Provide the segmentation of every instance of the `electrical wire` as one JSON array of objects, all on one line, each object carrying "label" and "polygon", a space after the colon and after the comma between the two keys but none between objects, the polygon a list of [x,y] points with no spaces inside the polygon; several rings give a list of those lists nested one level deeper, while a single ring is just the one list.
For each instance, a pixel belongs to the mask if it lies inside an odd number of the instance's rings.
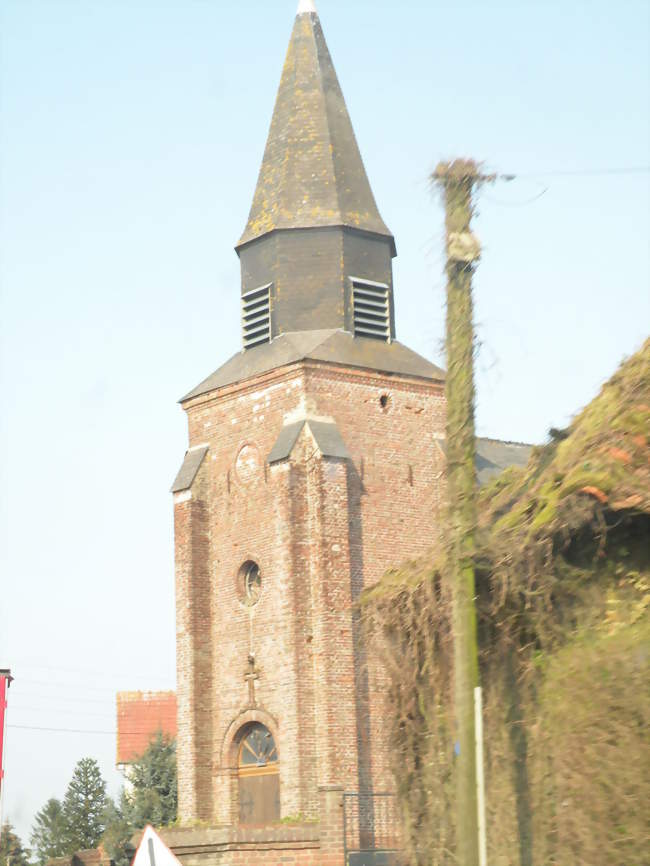
[{"label": "electrical wire", "polygon": [[580,177],[603,176],[629,175],[650,173],[650,165],[641,166],[619,167],[599,169],[581,169],[559,170],[532,172],[519,172],[511,174],[502,174],[498,176],[501,179],[508,181],[520,178],[549,177]]},{"label": "electrical wire", "polygon": [[[105,731],[93,729],[77,729],[59,728],[19,725],[11,724],[6,727],[14,729],[35,731],[52,732],[72,733],[77,734],[102,734],[116,736],[117,730],[109,731]],[[121,731],[120,734],[128,734],[151,733],[150,729],[137,731]]]},{"label": "electrical wire", "polygon": [[48,705],[34,706],[20,706],[13,706],[13,712],[37,712],[41,714],[47,712],[56,715],[61,714],[65,715],[86,716],[90,716],[100,718],[115,717],[115,710],[103,712],[94,712],[77,709],[65,709],[57,707],[53,707]]},{"label": "electrical wire", "polygon": [[[45,713],[49,711],[54,715],[58,713],[69,714],[73,713],[79,716],[102,718],[114,717],[117,707],[110,713],[96,713],[72,710],[64,710],[58,707],[53,707],[49,702],[40,707],[13,705],[13,712],[19,712],[23,711]],[[13,724],[9,724],[8,727],[20,730],[69,733],[81,733],[109,735],[117,735],[117,730],[108,731],[93,729],[74,729],[70,728]],[[58,700],[75,703],[92,703],[106,705],[110,699],[72,698],[58,696]],[[215,705],[212,709],[232,715],[238,711],[239,705]],[[124,730],[120,729],[120,735],[139,734],[151,734],[151,727]],[[296,681],[292,680],[273,684],[274,690],[296,686]],[[68,686],[71,684],[62,684]]]},{"label": "electrical wire", "polygon": [[[14,681],[20,684],[25,683],[31,684],[52,686],[60,689],[77,689],[90,690],[108,693],[115,696],[118,693],[136,691],[134,692],[152,693],[176,691],[174,688],[164,689],[139,689],[117,688],[106,686],[101,686],[93,687],[83,683],[46,681],[21,678],[14,678]],[[294,681],[293,679],[273,683],[273,687],[277,687],[291,686]],[[107,699],[97,698],[90,698],[88,699],[84,697],[80,700],[87,701],[85,700],[102,703]],[[58,700],[77,700],[64,695],[58,694],[54,696]],[[48,693],[42,692],[36,695],[37,698],[43,697],[45,700],[49,697]],[[39,690],[33,691],[29,690],[28,694],[33,694]],[[16,693],[16,698],[20,697],[20,693]]]},{"label": "electrical wire", "polygon": [[[529,172],[520,172],[509,174],[505,173],[496,175],[495,180],[510,182],[520,179],[589,177],[645,174],[650,173],[650,166],[632,166],[626,167],[599,169],[582,169]],[[483,192],[481,198],[494,204],[507,207],[523,207],[533,203],[538,200],[547,193],[550,187],[546,184],[541,191],[527,200],[518,202],[511,202],[495,199]]]},{"label": "electrical wire", "polygon": [[51,666],[25,661],[21,661],[19,657],[15,662],[15,668],[32,668],[38,670],[83,674],[86,674],[91,677],[136,677],[144,679],[155,679],[165,681],[170,678],[160,673],[151,673],[128,671],[115,671],[97,670],[77,668],[71,668],[59,666]]},{"label": "electrical wire", "polygon": [[44,686],[53,689],[76,689],[95,692],[111,692],[115,690],[110,685],[101,686],[93,685],[85,682],[61,681],[50,681],[25,678],[21,677],[19,681],[21,685],[34,686]]},{"label": "electrical wire", "polygon": [[[105,705],[112,702],[111,697],[98,698],[86,697],[65,697],[57,695],[53,696],[46,694],[39,694],[29,693],[26,697],[36,700],[42,699],[46,702],[42,705],[42,709],[55,708],[62,702],[66,704],[86,704]],[[20,699],[24,695],[18,695],[13,698],[12,705],[16,710],[20,708]],[[117,691],[112,694],[117,694]]]},{"label": "electrical wire", "polygon": [[[78,682],[57,682],[46,680],[40,680],[20,677],[19,683],[24,683],[37,685],[50,686],[54,688],[78,688],[95,692],[104,692],[115,693],[115,689],[110,686],[96,686]],[[119,691],[131,691],[128,689],[119,689]]]},{"label": "electrical wire", "polygon": [[546,186],[543,190],[531,198],[523,201],[511,202],[496,199],[484,193],[481,194],[481,199],[497,205],[509,207],[522,207],[533,203],[542,197],[548,191],[550,187]]},{"label": "electrical wire", "polygon": [[[124,730],[124,729],[103,730],[95,729],[76,729],[60,727],[38,726],[14,724],[8,724],[7,728],[32,731],[69,733],[82,734],[97,734],[117,736],[118,732],[120,736],[131,735],[152,735],[156,732],[156,728],[150,727]],[[235,708],[230,708],[230,712],[237,712]]]}]

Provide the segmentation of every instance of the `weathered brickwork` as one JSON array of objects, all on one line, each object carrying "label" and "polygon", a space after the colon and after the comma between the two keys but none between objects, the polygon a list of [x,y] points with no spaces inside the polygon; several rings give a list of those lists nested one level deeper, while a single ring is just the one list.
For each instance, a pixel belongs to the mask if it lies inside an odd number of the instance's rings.
[{"label": "weathered brickwork", "polygon": [[[444,429],[444,400],[438,383],[305,361],[187,402],[190,447],[210,447],[190,490],[175,495],[179,709],[179,802],[182,819],[237,823],[237,734],[246,722],[261,721],[273,732],[280,756],[281,814],[319,818],[318,786],[340,785],[349,790],[385,791],[390,788],[387,745],[382,724],[383,677],[366,650],[353,608],[362,589],[375,583],[389,566],[425,550],[435,526],[439,507],[442,454],[435,439]],[[303,416],[334,420],[351,459],[323,457],[308,426],[304,427],[288,459],[269,465],[266,460],[284,424]],[[237,571],[245,560],[255,560],[262,570],[262,594],[257,604],[248,607],[238,598]],[[250,653],[254,655],[257,675],[253,705],[245,678]]]},{"label": "weathered brickwork", "polygon": [[162,835],[166,843],[185,866],[254,866],[319,866],[323,866],[320,838],[320,829],[318,825],[297,828],[271,828],[257,831],[252,829],[220,831],[198,830],[177,831]]},{"label": "weathered brickwork", "polygon": [[343,838],[343,790],[337,787],[319,789],[320,821],[286,826],[275,826],[267,828],[220,827],[209,829],[180,828],[162,831],[161,835],[165,842],[185,866],[287,866],[342,866],[344,857]]},{"label": "weathered brickwork", "polygon": [[[444,403],[442,371],[395,341],[392,260],[396,252],[393,237],[378,212],[314,5],[304,0],[298,10],[249,221],[238,246],[244,296],[242,325],[248,350],[227,362],[182,401],[188,417],[190,450],[174,485],[176,553],[179,817],[189,827],[170,832],[168,843],[187,866],[271,866],[275,864],[344,866],[343,792],[380,793],[392,789],[386,726],[386,678],[362,636],[356,604],[364,589],[375,584],[389,567],[425,552],[437,528],[442,494]],[[257,766],[238,770],[244,732],[261,735],[256,722],[267,727],[277,747],[278,762],[257,756]],[[373,832],[359,806],[357,848]],[[244,576],[258,578],[257,565],[262,582],[247,599]],[[274,824],[278,778],[280,815],[291,825]],[[199,821],[204,830],[188,829]]]}]

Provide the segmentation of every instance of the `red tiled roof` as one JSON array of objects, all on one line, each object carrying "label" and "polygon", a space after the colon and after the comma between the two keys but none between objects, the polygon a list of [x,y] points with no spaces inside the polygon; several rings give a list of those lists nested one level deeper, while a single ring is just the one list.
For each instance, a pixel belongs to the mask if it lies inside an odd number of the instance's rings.
[{"label": "red tiled roof", "polygon": [[177,732],[177,704],[175,692],[170,691],[160,692],[147,692],[117,692],[117,752],[116,761],[117,765],[133,763],[144,753],[155,734],[159,731],[168,736],[175,737]]}]

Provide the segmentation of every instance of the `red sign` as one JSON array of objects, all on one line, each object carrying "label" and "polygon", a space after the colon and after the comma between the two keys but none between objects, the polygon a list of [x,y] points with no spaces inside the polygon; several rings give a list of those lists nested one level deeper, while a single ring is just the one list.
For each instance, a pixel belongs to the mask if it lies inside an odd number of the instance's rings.
[{"label": "red sign", "polygon": [[3,756],[4,752],[5,722],[6,718],[7,698],[7,691],[12,679],[9,671],[2,671],[0,674],[0,793],[2,788],[2,782],[4,775],[4,760]]}]

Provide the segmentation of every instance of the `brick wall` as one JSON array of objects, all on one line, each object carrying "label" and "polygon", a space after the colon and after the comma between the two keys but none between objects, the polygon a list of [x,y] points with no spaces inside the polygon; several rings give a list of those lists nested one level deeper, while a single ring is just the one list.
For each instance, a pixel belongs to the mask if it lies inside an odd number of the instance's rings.
[{"label": "brick wall", "polygon": [[[388,567],[425,551],[438,520],[441,491],[442,454],[435,441],[444,431],[444,398],[440,384],[401,376],[390,376],[314,362],[303,362],[186,402],[190,446],[209,445],[209,450],[190,491],[175,495],[179,728],[179,806],[181,819],[237,823],[237,735],[243,723],[259,719],[273,731],[279,751],[282,816],[320,817],[319,785],[379,791],[392,788],[383,720],[384,677],[364,645],[352,604],[363,589],[377,581]],[[286,420],[306,415],[333,418],[350,453],[350,460],[323,458],[306,426],[288,460],[269,466],[265,460]],[[238,599],[237,570],[247,558],[258,562],[263,575],[260,602],[249,608]],[[255,654],[258,677],[253,707],[245,677],[250,652]]]},{"label": "brick wall", "polygon": [[264,828],[224,827],[210,829],[204,828],[183,828],[161,831],[162,839],[185,866],[281,866],[344,866],[343,814],[342,789],[337,787],[319,789],[319,810],[321,817],[320,822],[288,826],[276,826]]},{"label": "brick wall", "polygon": [[[160,833],[163,839],[184,866],[254,866],[277,866],[287,864],[291,866],[325,866],[321,857],[320,833],[319,826],[282,827],[253,830],[228,828],[214,830],[200,829],[185,829]],[[343,866],[343,859],[331,866]]]}]

